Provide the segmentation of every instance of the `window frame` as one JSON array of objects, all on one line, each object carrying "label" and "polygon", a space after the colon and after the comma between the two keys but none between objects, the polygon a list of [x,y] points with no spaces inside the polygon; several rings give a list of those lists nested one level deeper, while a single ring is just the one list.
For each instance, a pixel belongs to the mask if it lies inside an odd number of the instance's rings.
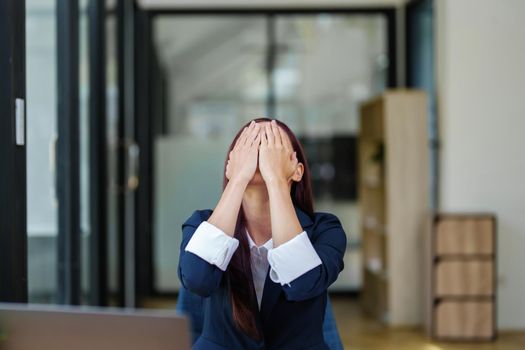
[{"label": "window frame", "polygon": [[[2,167],[0,174],[0,236],[0,302],[26,302],[28,297],[27,270],[27,229],[26,170],[26,145],[16,145],[15,102],[17,98],[26,100],[25,81],[25,0],[0,0],[0,77],[0,142],[0,163]],[[23,129],[24,141],[27,133]],[[24,116],[23,124],[26,125]]]}]

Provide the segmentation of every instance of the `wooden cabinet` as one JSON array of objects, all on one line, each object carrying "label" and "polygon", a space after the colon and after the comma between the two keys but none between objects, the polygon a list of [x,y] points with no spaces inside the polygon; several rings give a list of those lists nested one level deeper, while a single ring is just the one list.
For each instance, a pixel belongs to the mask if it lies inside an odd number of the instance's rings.
[{"label": "wooden cabinet", "polygon": [[364,280],[362,294],[362,303],[368,313],[392,325],[421,325],[423,302],[421,296],[422,280],[422,237],[424,230],[424,223],[429,211],[429,169],[427,122],[427,98],[425,92],[414,90],[392,90],[360,106],[360,129],[358,145],[359,161],[359,189],[360,221],[363,241],[364,271]]},{"label": "wooden cabinet", "polygon": [[428,305],[427,330],[432,337],[442,340],[491,340],[495,338],[496,292],[495,282],[496,278],[496,221],[494,216],[490,214],[437,214],[432,218],[429,233],[429,292],[426,297]]}]

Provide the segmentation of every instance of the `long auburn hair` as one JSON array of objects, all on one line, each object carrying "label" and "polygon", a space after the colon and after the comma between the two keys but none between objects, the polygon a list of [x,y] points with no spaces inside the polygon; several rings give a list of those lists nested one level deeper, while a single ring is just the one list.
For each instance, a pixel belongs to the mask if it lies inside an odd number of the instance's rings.
[{"label": "long auburn hair", "polygon": [[[256,340],[262,340],[262,335],[257,328],[255,316],[257,311],[252,305],[257,305],[255,290],[253,285],[249,244],[246,234],[246,220],[243,208],[241,204],[236,224],[234,237],[238,239],[240,243],[232,258],[226,271],[228,291],[232,307],[232,314],[234,322],[238,329]],[[276,120],[277,124],[285,131],[291,142],[293,149],[296,153],[298,161],[304,165],[304,170],[302,178],[299,182],[293,182],[291,189],[292,203],[313,218],[313,206],[311,180],[310,172],[304,151],[299,141],[295,135],[286,124],[280,121]],[[249,125],[250,121],[241,128],[233,140],[227,152],[224,168],[223,191],[228,183],[226,175],[226,166],[229,158],[229,154],[233,148],[244,127]],[[269,122],[273,119],[265,118],[256,118],[255,122]]]}]

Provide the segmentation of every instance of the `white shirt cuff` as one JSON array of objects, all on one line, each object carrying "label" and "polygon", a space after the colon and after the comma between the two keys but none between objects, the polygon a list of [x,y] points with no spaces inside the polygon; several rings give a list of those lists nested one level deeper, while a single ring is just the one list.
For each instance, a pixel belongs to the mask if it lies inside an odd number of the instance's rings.
[{"label": "white shirt cuff", "polygon": [[184,249],[198,256],[211,264],[215,265],[223,271],[225,271],[233,255],[239,244],[238,239],[231,237],[215,226],[204,220],[197,228],[193,235]]},{"label": "white shirt cuff", "polygon": [[268,251],[268,260],[271,267],[269,275],[272,280],[276,283],[286,284],[290,287],[290,282],[322,263],[309,238],[305,230],[292,239]]}]

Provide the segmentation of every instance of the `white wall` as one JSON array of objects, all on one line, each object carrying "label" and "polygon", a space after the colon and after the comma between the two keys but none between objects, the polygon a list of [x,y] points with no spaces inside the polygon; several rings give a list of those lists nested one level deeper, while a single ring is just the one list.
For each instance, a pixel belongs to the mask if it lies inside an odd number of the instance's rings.
[{"label": "white wall", "polygon": [[438,108],[442,145],[440,183],[441,209],[445,211],[487,211],[496,212],[498,219],[498,326],[503,329],[525,328],[525,92],[525,0],[437,0],[435,4],[436,13],[438,102]]}]

